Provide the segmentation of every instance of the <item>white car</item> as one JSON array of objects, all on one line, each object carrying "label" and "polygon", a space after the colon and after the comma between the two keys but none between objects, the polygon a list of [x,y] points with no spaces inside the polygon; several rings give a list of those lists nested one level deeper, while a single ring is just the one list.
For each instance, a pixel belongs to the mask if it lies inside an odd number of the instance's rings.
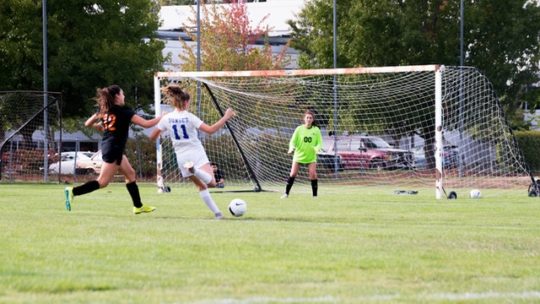
[{"label": "white car", "polygon": [[80,151],[78,152],[62,152],[60,157],[60,161],[50,164],[49,169],[49,174],[67,174],[67,175],[76,173],[79,174],[99,174],[101,169],[102,164],[101,153],[99,152],[89,152],[91,151],[84,152]]}]

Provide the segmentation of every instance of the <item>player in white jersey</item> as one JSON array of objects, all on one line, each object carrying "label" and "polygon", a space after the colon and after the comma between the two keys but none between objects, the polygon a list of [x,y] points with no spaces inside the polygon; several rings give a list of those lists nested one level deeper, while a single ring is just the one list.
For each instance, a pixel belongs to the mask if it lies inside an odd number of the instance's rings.
[{"label": "player in white jersey", "polygon": [[190,178],[199,189],[199,193],[202,199],[208,207],[214,214],[217,219],[221,219],[223,215],[213,200],[208,190],[208,187],[216,187],[216,182],[214,176],[213,171],[203,146],[198,138],[197,129],[209,134],[213,134],[225,125],[226,122],[235,115],[235,112],[230,108],[225,111],[224,116],[212,125],[207,125],[196,116],[188,111],[190,100],[189,94],[185,92],[177,85],[169,85],[162,89],[168,103],[175,107],[174,111],[163,116],[159,123],[150,136],[150,139],[154,140],[158,138],[162,132],[167,131],[172,141],[178,163],[183,177]]}]

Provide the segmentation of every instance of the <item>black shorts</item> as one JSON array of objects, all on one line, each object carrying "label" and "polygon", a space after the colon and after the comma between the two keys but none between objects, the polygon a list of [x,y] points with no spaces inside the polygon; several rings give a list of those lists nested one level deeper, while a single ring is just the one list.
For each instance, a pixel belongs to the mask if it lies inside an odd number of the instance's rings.
[{"label": "black shorts", "polygon": [[115,163],[119,166],[121,164],[124,152],[124,147],[121,147],[117,145],[103,143],[102,146],[102,159],[107,163]]}]

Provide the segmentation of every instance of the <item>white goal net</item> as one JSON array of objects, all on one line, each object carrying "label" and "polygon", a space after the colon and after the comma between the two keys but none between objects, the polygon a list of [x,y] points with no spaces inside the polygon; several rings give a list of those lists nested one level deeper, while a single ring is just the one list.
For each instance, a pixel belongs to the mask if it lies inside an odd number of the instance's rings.
[{"label": "white goal net", "polygon": [[[316,114],[316,120],[323,134],[324,148],[318,155],[318,176],[320,188],[333,184],[357,186],[379,186],[388,185],[397,189],[434,189],[438,198],[451,190],[467,197],[471,189],[482,189],[483,193],[495,193],[509,189],[526,189],[531,182],[531,177],[490,82],[474,67],[419,66],[312,70],[220,72],[159,72],[155,78],[156,101],[157,113],[172,110],[163,105],[159,88],[172,82],[178,83],[192,95],[191,111],[209,125],[214,123],[229,106],[238,113],[222,131],[211,136],[201,133],[200,137],[211,161],[217,163],[225,178],[225,188],[229,190],[283,190],[293,158],[287,153],[289,140],[295,128],[301,124],[304,111],[311,108]],[[158,171],[168,186],[179,186],[187,182],[181,179],[170,143],[164,138],[158,145]],[[302,168],[295,184],[309,184],[306,168]],[[201,91],[197,97],[197,85]]]},{"label": "white goal net", "polygon": [[58,133],[60,126],[60,94],[49,92],[23,91],[1,91],[0,97],[0,182],[12,182],[47,181],[49,177],[47,171],[49,163],[55,160],[59,147],[54,137],[55,132]]}]

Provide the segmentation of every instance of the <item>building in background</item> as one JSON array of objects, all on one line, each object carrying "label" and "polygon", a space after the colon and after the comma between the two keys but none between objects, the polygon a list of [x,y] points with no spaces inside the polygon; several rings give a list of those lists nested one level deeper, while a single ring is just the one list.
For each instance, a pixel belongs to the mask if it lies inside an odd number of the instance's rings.
[{"label": "building in background", "polygon": [[[246,3],[247,8],[250,21],[256,26],[266,17],[268,17],[263,24],[270,28],[268,41],[272,47],[273,53],[277,55],[290,38],[291,30],[286,20],[292,20],[300,12],[307,0],[253,0]],[[191,40],[182,29],[187,20],[194,15],[193,11],[196,11],[196,5],[182,5],[178,6],[162,6],[159,15],[162,23],[158,31],[158,37],[165,41],[164,55],[171,54],[171,61],[164,66],[164,70],[177,70],[180,63],[179,55],[183,50],[182,45],[179,40],[182,39],[187,42],[190,47],[196,48],[196,42]],[[288,68],[297,68],[298,51],[288,47],[287,54],[290,58],[290,62]],[[265,41],[259,41],[253,46],[263,45]],[[219,6],[230,4],[215,4]]]}]

